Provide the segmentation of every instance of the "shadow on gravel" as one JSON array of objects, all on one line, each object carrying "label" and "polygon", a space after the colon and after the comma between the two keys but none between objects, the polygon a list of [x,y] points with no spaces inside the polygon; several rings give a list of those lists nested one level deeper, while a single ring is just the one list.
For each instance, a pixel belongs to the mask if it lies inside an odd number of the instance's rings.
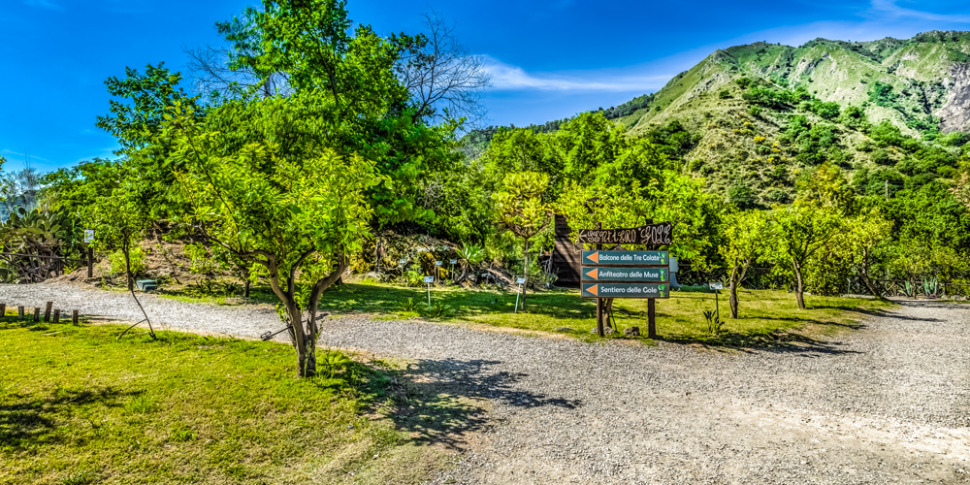
[{"label": "shadow on gravel", "polygon": [[416,434],[419,442],[442,444],[450,448],[461,450],[465,448],[470,433],[483,429],[488,422],[486,409],[482,406],[485,401],[497,401],[506,405],[523,408],[552,407],[571,409],[581,405],[583,401],[549,396],[539,393],[516,389],[515,384],[528,374],[494,370],[499,361],[446,359],[442,360],[425,360],[409,366],[405,373],[409,381],[406,385],[415,389],[400,400],[393,418],[399,429]]},{"label": "shadow on gravel", "polygon": [[[895,312],[878,309],[864,309],[858,308],[851,311],[879,318],[890,318],[910,321],[941,322],[945,321],[944,319],[934,318],[919,318],[900,314]],[[922,307],[943,307],[948,305],[944,303],[932,302],[906,301],[894,301],[894,303],[905,306]],[[814,306],[811,308],[825,309],[829,308],[838,309],[840,307],[823,306]],[[823,322],[814,322],[818,324]]]},{"label": "shadow on gravel", "polygon": [[[727,332],[720,335],[717,343],[699,341],[695,339],[659,336],[657,340],[661,340],[673,343],[691,345],[698,345],[706,349],[721,352],[741,352],[745,353],[768,352],[783,354],[800,354],[806,357],[826,355],[838,355],[859,354],[863,352],[843,348],[837,343],[823,341],[795,333],[775,333],[758,335],[742,334]],[[830,322],[813,322],[822,325],[829,324],[857,328],[857,326]]]}]

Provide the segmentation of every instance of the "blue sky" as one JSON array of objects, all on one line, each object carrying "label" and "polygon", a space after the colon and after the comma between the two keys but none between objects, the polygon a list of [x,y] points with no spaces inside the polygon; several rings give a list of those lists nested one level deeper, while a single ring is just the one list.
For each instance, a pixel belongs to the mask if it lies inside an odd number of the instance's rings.
[{"label": "blue sky", "polygon": [[[796,45],[817,37],[847,40],[871,40],[889,36],[904,38],[929,30],[970,30],[970,10],[965,2],[907,1],[903,0],[762,2],[688,1],[675,2],[558,0],[534,1],[350,0],[347,5],[353,21],[370,24],[380,33],[421,31],[424,13],[431,11],[452,25],[467,51],[485,58],[493,81],[484,99],[488,123],[525,125],[571,116],[579,112],[617,104],[660,88],[676,73],[688,69],[715,49],[761,40]],[[238,14],[254,0],[6,0],[0,16],[0,91],[5,95],[0,107],[0,154],[8,159],[5,169],[20,169],[27,159],[38,170],[49,170],[97,157],[110,157],[117,146],[113,138],[94,126],[96,116],[106,114],[109,100],[103,82],[109,76],[122,76],[126,65],[137,68],[164,60],[171,69],[184,70],[187,49],[220,43],[213,24]]]}]

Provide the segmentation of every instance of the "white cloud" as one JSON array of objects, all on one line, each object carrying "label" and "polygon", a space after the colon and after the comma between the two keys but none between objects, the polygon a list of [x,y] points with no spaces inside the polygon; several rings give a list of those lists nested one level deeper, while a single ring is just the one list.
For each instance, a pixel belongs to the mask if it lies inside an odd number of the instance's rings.
[{"label": "white cloud", "polygon": [[660,88],[671,78],[669,74],[658,75],[641,72],[629,72],[617,75],[615,70],[593,70],[581,72],[560,72],[530,73],[520,67],[504,63],[485,55],[486,67],[491,79],[491,89],[512,91],[525,90],[560,91],[609,91],[616,92],[647,91]]},{"label": "white cloud", "polygon": [[39,160],[44,162],[53,163],[49,160],[45,158],[36,156],[36,155],[22,153],[13,151],[9,149],[0,150],[0,154],[3,154],[8,156],[17,157],[25,161],[29,160],[31,161],[35,160]]},{"label": "white cloud", "polygon": [[895,18],[910,18],[935,22],[966,23],[970,23],[970,16],[966,15],[954,15],[940,14],[901,7],[897,4],[897,0],[873,0],[871,4],[873,13],[879,16]]}]

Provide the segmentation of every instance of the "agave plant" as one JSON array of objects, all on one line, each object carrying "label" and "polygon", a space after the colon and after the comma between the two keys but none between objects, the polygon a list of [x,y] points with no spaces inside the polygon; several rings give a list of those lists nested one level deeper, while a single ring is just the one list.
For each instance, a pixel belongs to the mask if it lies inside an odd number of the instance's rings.
[{"label": "agave plant", "polygon": [[457,250],[462,270],[462,274],[454,281],[459,282],[464,280],[468,277],[470,269],[473,275],[476,269],[486,258],[486,251],[482,246],[471,244],[464,244],[462,248]]},{"label": "agave plant", "polygon": [[21,207],[11,213],[8,219],[0,225],[0,246],[9,254],[2,257],[8,271],[4,272],[7,278],[16,275],[13,279],[20,282],[38,282],[58,273],[61,268],[61,262],[57,257],[64,255],[72,245],[72,227],[69,220],[64,214],[39,210],[28,211]]}]

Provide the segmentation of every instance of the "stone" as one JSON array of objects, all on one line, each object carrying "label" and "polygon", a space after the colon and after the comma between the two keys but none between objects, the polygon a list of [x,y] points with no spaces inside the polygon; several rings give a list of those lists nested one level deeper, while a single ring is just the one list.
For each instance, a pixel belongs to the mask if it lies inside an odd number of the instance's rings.
[{"label": "stone", "polygon": [[625,328],[623,332],[625,336],[630,337],[636,337],[640,336],[640,331],[639,327],[633,326],[635,327],[631,327]]},{"label": "stone", "polygon": [[[617,331],[609,326],[605,326],[604,329],[604,335],[611,335],[617,333]],[[589,333],[593,334],[597,334],[597,327],[594,326]]]},{"label": "stone", "polygon": [[573,328],[569,327],[558,327],[553,331],[560,332],[574,332],[575,330]]}]

